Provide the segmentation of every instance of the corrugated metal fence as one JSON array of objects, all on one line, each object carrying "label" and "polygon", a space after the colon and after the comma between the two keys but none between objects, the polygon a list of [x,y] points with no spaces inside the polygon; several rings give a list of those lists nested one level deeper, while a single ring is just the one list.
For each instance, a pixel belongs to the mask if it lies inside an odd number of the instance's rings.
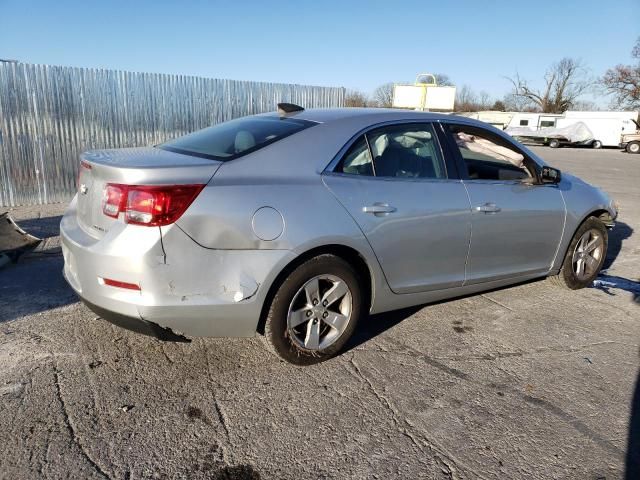
[{"label": "corrugated metal fence", "polygon": [[0,206],[50,203],[68,201],[75,192],[79,153],[91,149],[153,145],[182,134],[240,116],[275,110],[278,102],[292,102],[309,108],[342,106],[344,102],[344,88],[226,80],[176,75],[155,74],[16,63],[0,63]]}]

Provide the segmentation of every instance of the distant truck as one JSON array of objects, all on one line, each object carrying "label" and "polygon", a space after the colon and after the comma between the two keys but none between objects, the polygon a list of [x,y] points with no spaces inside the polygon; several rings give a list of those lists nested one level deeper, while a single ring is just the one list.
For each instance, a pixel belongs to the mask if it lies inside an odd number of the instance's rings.
[{"label": "distant truck", "polygon": [[392,106],[396,108],[406,108],[423,111],[453,111],[455,100],[456,88],[452,86],[438,86],[434,75],[428,73],[418,74],[414,84],[395,84],[393,90],[393,95]]},{"label": "distant truck", "polygon": [[621,141],[619,147],[623,149],[629,153],[640,154],[640,125],[637,120],[633,120],[636,127],[636,131],[632,133],[623,133],[621,136]]}]

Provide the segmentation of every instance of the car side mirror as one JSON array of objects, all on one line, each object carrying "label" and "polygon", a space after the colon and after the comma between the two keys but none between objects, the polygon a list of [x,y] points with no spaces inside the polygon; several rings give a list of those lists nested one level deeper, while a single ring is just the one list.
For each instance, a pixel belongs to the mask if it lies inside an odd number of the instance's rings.
[{"label": "car side mirror", "polygon": [[540,177],[543,184],[558,184],[561,180],[561,171],[555,168],[547,166],[543,166]]}]

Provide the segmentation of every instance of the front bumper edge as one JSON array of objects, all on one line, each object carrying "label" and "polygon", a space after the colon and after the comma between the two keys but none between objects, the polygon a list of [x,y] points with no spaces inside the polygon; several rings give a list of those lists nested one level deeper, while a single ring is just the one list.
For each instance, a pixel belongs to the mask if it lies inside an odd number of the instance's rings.
[{"label": "front bumper edge", "polygon": [[162,327],[157,324],[146,320],[125,315],[108,310],[98,306],[80,297],[84,304],[101,318],[119,327],[138,333],[154,337],[162,341],[179,342],[189,343],[191,340],[184,336],[174,333],[171,329]]}]

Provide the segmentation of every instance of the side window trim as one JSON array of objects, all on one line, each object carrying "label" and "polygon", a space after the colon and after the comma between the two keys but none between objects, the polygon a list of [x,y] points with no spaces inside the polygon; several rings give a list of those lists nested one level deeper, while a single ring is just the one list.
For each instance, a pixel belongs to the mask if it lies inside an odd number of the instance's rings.
[{"label": "side window trim", "polygon": [[[343,146],[325,168],[322,173],[335,175],[385,180],[439,181],[449,181],[453,180],[457,181],[461,179],[459,175],[453,174],[459,169],[452,170],[452,165],[450,161],[450,156],[446,154],[442,144],[441,132],[437,131],[442,128],[439,121],[434,119],[428,120],[416,120],[395,120],[371,125],[359,131],[347,142]],[[375,162],[373,158],[373,153],[369,142],[368,135],[376,130],[387,127],[398,126],[402,125],[428,125],[436,135],[434,141],[439,152],[443,163],[445,176],[444,178],[410,178],[382,177],[376,175],[375,168]],[[358,175],[336,171],[341,166],[346,155],[354,144],[359,141],[362,136],[364,136],[372,163],[374,175],[370,176]]]},{"label": "side window trim", "polygon": [[369,140],[368,135],[369,132],[365,132],[363,135],[371,161],[372,173],[373,173],[372,177],[377,177],[375,162],[375,161]]},{"label": "side window trim", "polygon": [[535,185],[540,184],[538,164],[524,151],[516,144],[488,130],[478,126],[461,122],[446,120],[441,121],[448,145],[452,149],[456,164],[462,180],[483,183],[510,184],[519,184],[524,183],[520,180],[479,179],[471,179],[468,175],[467,167],[453,136],[448,126],[466,127],[468,128],[487,132],[489,139],[492,137],[498,137],[512,148],[523,156],[527,162],[534,165],[534,175]]}]

